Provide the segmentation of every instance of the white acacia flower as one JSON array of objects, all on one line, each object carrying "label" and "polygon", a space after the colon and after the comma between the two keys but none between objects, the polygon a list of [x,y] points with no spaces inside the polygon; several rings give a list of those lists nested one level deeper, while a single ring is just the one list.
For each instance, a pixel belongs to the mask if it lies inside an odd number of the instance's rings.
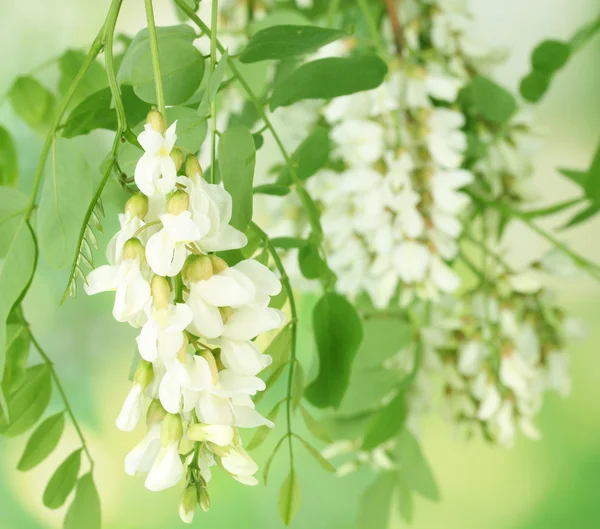
[{"label": "white acacia flower", "polygon": [[464,151],[466,150],[467,144],[465,135],[460,129],[465,125],[465,119],[462,113],[452,110],[444,108],[435,108],[428,117],[427,122],[428,131],[427,136],[427,143],[429,151],[435,163],[443,168],[450,169],[456,169],[461,165]]},{"label": "white acacia flower", "polygon": [[223,468],[236,480],[243,484],[252,486],[258,484],[258,480],[254,476],[258,469],[257,465],[247,452],[243,448],[231,446],[220,458]]},{"label": "white acacia flower", "polygon": [[330,134],[331,138],[335,143],[334,156],[341,158],[351,166],[367,166],[373,163],[382,157],[384,145],[383,128],[376,123],[366,120],[349,120],[342,122],[334,127]]},{"label": "white acacia flower", "polygon": [[144,389],[141,384],[134,384],[127,396],[116,422],[118,428],[123,431],[132,431],[137,425],[143,416],[144,410],[144,397],[143,393]]},{"label": "white acacia flower", "polygon": [[194,356],[186,355],[185,361],[185,365],[181,363],[179,359],[175,359],[161,380],[158,392],[159,398],[162,405],[167,412],[174,414],[191,411],[196,406],[199,397],[199,393],[212,387],[212,375],[210,367],[207,362],[203,357],[195,355]]},{"label": "white acacia flower", "polygon": [[175,164],[170,155],[177,138],[176,131],[176,121],[167,130],[164,136],[152,128],[152,124],[146,124],[144,130],[137,138],[145,152],[136,165],[134,176],[135,182],[141,192],[150,197],[160,194],[164,195],[175,189],[177,173]]},{"label": "white acacia flower", "polygon": [[145,485],[148,490],[157,492],[174,486],[182,480],[184,468],[179,453],[179,441],[175,441],[165,446],[161,446],[154,462],[146,478]]},{"label": "white acacia flower", "polygon": [[427,273],[431,260],[431,254],[426,246],[420,243],[413,241],[405,241],[398,246],[394,253],[394,264],[400,278],[404,282],[409,284],[423,281]]},{"label": "white acacia flower", "polygon": [[133,476],[147,474],[150,470],[159,452],[160,446],[161,423],[152,425],[143,440],[132,450],[128,454],[125,459],[125,471],[128,475]]}]

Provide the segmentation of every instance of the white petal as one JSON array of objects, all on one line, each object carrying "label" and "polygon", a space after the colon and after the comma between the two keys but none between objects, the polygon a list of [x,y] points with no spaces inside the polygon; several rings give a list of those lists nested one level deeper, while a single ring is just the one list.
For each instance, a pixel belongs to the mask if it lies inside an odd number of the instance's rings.
[{"label": "white petal", "polygon": [[245,406],[234,406],[234,411],[236,419],[235,422],[235,426],[243,428],[255,428],[263,425],[273,429],[274,423],[263,416],[253,408]]},{"label": "white petal", "polygon": [[253,376],[257,374],[270,364],[271,360],[270,356],[262,354],[259,349],[253,342],[249,341],[242,342],[238,341],[223,339],[221,345],[221,361],[226,368],[231,370],[240,375]]},{"label": "white petal", "polygon": [[144,403],[143,390],[140,384],[134,384],[128,394],[116,422],[118,428],[123,431],[133,431],[141,419],[144,411],[143,406]]},{"label": "white petal", "polygon": [[281,292],[281,283],[272,271],[264,265],[253,259],[248,259],[240,262],[233,267],[235,269],[241,272],[251,279],[258,291],[266,294],[270,296],[275,296]]},{"label": "white petal", "polygon": [[157,347],[158,337],[158,329],[152,321],[148,321],[142,328],[141,331],[136,340],[140,354],[145,361],[154,362],[158,357],[158,351]]},{"label": "white petal", "polygon": [[146,488],[152,491],[161,491],[176,485],[183,478],[183,464],[180,458],[178,450],[178,443],[174,443],[166,447],[161,447],[158,455],[146,479],[145,484]]},{"label": "white petal", "polygon": [[89,295],[93,295],[100,292],[113,291],[118,288],[120,280],[119,267],[110,265],[103,265],[91,271],[88,275],[84,284],[84,290]]},{"label": "white petal", "polygon": [[230,399],[217,396],[212,394],[207,391],[201,391],[196,406],[196,411],[199,421],[206,424],[219,424],[232,426],[234,423],[234,417],[231,404]]},{"label": "white petal", "polygon": [[197,284],[193,284],[190,295],[187,300],[187,304],[192,311],[193,319],[190,326],[193,333],[210,339],[218,337],[223,333],[223,323],[221,314],[217,307],[206,302],[197,291]]},{"label": "white petal", "polygon": [[281,327],[285,322],[285,315],[279,310],[267,307],[258,309],[248,308],[243,308],[235,310],[225,325],[224,329],[223,336],[230,339],[242,341],[250,340],[263,333]]},{"label": "white petal", "polygon": [[212,252],[223,251],[242,248],[248,243],[247,238],[245,234],[229,225],[226,225],[221,228],[217,234],[212,237],[202,239],[199,244],[205,252]]},{"label": "white petal", "polygon": [[203,280],[198,282],[195,289],[200,296],[210,304],[218,307],[231,306],[238,306],[248,304],[254,301],[256,294],[256,289],[251,281],[242,273],[236,270],[228,269],[218,274],[214,275],[207,280]]},{"label": "white petal", "polygon": [[147,473],[152,466],[160,449],[160,438],[161,424],[154,424],[144,438],[133,450],[129,452],[125,458],[125,471],[128,475],[133,476]]},{"label": "white petal", "polygon": [[224,396],[231,395],[237,393],[241,393],[250,395],[254,395],[259,391],[263,391],[266,387],[264,381],[258,377],[250,376],[244,376],[238,375],[232,371],[226,369],[219,372],[219,390],[214,390]]},{"label": "white petal", "polygon": [[160,219],[171,240],[175,242],[189,242],[198,240],[204,235],[197,224],[192,220],[190,211],[185,210],[178,215],[166,214],[161,215]]},{"label": "white petal", "polygon": [[172,414],[178,414],[181,410],[182,398],[181,391],[181,387],[175,375],[169,372],[167,372],[163,377],[159,387],[159,398],[162,405],[166,411]]}]

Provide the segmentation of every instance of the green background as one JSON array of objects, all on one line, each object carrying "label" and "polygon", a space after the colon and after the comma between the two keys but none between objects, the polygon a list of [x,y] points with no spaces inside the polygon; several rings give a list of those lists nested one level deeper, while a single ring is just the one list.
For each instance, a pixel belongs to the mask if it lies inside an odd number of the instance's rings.
[{"label": "green background", "polygon": [[[573,393],[565,400],[550,394],[538,422],[545,437],[537,443],[520,438],[512,451],[454,438],[452,429],[433,413],[423,421],[424,448],[438,479],[444,497],[439,505],[417,500],[415,529],[588,529],[600,528],[600,330],[597,311],[600,286],[583,277],[556,283],[559,299],[572,314],[582,317],[589,326],[589,339],[571,346]],[[83,294],[57,308],[66,280],[65,273],[52,271],[42,264],[24,307],[36,334],[55,362],[97,460],[96,478],[103,503],[105,529],[168,529],[182,526],[177,514],[178,490],[155,494],[144,489],[142,481],[124,475],[122,458],[144,432],[122,433],[113,424],[129,385],[127,378],[135,346],[133,329],[116,323],[110,315],[110,296],[88,298]],[[587,168],[600,132],[600,77],[600,43],[597,38],[558,75],[547,98],[535,111],[541,134],[536,163],[536,181],[543,203],[574,194],[574,186],[557,175],[555,167]],[[88,46],[102,21],[107,3],[89,0],[18,1],[0,0],[0,94],[9,88],[13,78],[71,47]],[[591,0],[479,0],[474,2],[475,30],[486,42],[508,48],[512,57],[494,73],[501,83],[515,88],[521,75],[527,72],[530,49],[543,37],[569,38],[578,26],[598,15]],[[51,512],[42,506],[41,496],[51,472],[77,444],[75,433],[70,425],[57,451],[39,467],[24,475],[14,470],[25,439],[0,440],[0,529],[60,528],[64,511]],[[299,472],[303,495],[301,510],[292,527],[340,529],[353,527],[360,495],[373,476],[367,469],[342,479],[324,473],[298,446]],[[286,456],[283,450],[274,464],[269,486],[244,487],[216,470],[210,489],[213,505],[209,514],[197,513],[196,525],[213,529],[240,527],[249,529],[281,527],[276,508],[277,489],[285,476]],[[18,142],[22,188],[28,190],[42,140],[27,129],[4,104],[0,109],[0,122],[9,128]],[[546,246],[522,226],[510,230],[510,256],[515,263],[525,263]],[[600,260],[597,235],[600,223],[598,219],[562,238],[588,257]],[[87,149],[91,162],[98,165],[108,149],[108,135],[97,133],[77,140]],[[143,2],[126,1],[120,28],[133,33],[143,25]],[[106,194],[107,218],[104,224],[107,234],[115,230],[115,215],[124,201],[117,187],[109,187]],[[167,1],[157,3],[157,23],[164,25],[176,22]],[[304,367],[310,366],[311,345],[305,342],[302,347]],[[275,436],[255,456],[264,464]],[[564,219],[560,215],[545,223],[546,228],[559,226]],[[51,69],[40,76],[49,83],[56,82]],[[267,397],[261,405],[264,411],[273,397]],[[51,409],[60,410],[60,402],[54,402]],[[391,525],[401,527],[401,522],[394,518]]]}]

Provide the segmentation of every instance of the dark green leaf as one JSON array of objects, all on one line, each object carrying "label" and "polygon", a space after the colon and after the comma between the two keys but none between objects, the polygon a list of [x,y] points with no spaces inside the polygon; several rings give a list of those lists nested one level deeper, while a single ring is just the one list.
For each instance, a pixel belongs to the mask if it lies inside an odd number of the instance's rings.
[{"label": "dark green leaf", "polygon": [[[262,445],[269,435],[273,430],[273,428],[263,425],[258,428],[250,441],[247,446],[247,450],[252,450]],[[284,401],[280,401],[267,415],[266,418],[271,421],[275,422],[279,413],[280,408]]]},{"label": "dark green leaf", "polygon": [[578,170],[570,169],[559,168],[558,171],[563,175],[575,183],[583,188],[586,186],[589,174],[588,171],[582,171]]},{"label": "dark green leaf", "polygon": [[285,525],[289,525],[296,515],[299,509],[301,501],[301,488],[295,470],[292,469],[282,485],[279,493],[278,504],[280,516],[281,519]]},{"label": "dark green leaf", "polygon": [[588,171],[584,188],[587,197],[593,202],[600,205],[600,145],[595,154],[590,167]]},{"label": "dark green leaf", "polygon": [[27,369],[24,382],[18,388],[8,399],[8,408],[10,420],[7,424],[4,416],[0,422],[0,434],[9,437],[21,435],[34,425],[40,418],[49,404],[52,389],[50,369],[46,364],[40,364]]},{"label": "dark green leaf", "polygon": [[12,138],[8,131],[4,128],[0,126],[0,186],[13,186],[17,183],[18,175],[18,163],[16,147]]},{"label": "dark green leaf", "polygon": [[227,70],[228,56],[227,49],[223,54],[214,70],[210,76],[207,87],[197,110],[197,114],[202,117],[206,116],[210,111],[211,104],[218,92],[222,81]]},{"label": "dark green leaf", "polygon": [[361,321],[353,306],[344,298],[337,293],[328,292],[318,302],[313,311],[313,327],[317,345],[319,361],[319,372],[317,378],[306,388],[305,395],[312,404],[319,408],[324,408],[330,406],[339,406],[349,383],[352,363],[362,340],[362,326]]},{"label": "dark green leaf", "polygon": [[403,477],[403,481],[408,487],[424,497],[434,501],[439,501],[440,497],[439,490],[432,472],[422,452],[418,442],[412,434],[405,428],[397,438],[396,453],[396,459],[401,473]]},{"label": "dark green leaf", "polygon": [[560,228],[563,229],[571,228],[580,224],[594,217],[600,210],[600,206],[592,204],[576,214],[563,226]]},{"label": "dark green leaf", "polygon": [[471,89],[471,93],[474,106],[484,118],[492,122],[501,123],[505,122],[513,116],[517,109],[516,101],[511,93],[488,78],[478,75],[472,80]]},{"label": "dark green leaf", "polygon": [[51,92],[32,77],[18,77],[12,86],[9,93],[9,97],[14,111],[21,118],[36,132],[45,133],[49,127],[55,112],[56,101],[54,96]]},{"label": "dark green leaf", "polygon": [[85,475],[78,481],[75,497],[67,512],[64,523],[64,529],[101,529],[101,512],[100,499],[91,472]]},{"label": "dark green leaf", "polygon": [[303,55],[314,52],[323,46],[348,35],[343,31],[306,25],[276,25],[259,31],[255,34],[241,54],[240,58],[241,62],[248,63],[266,60],[280,60]]},{"label": "dark green leaf", "polygon": [[252,134],[255,146],[255,150],[259,150],[262,146],[264,143],[264,139],[263,135],[258,133],[256,133]]},{"label": "dark green leaf", "polygon": [[532,52],[531,61],[532,66],[535,71],[540,71],[549,73],[553,73],[563,67],[568,60],[571,52],[570,47],[567,43],[555,40],[547,40],[540,43]]},{"label": "dark green leaf", "polygon": [[329,99],[362,91],[374,89],[382,83],[387,73],[387,65],[382,59],[374,55],[365,55],[342,58],[337,57],[321,59],[303,64],[284,79],[275,89],[271,97],[270,104],[271,110],[284,106],[288,106],[298,101],[306,99]]},{"label": "dark green leaf", "polygon": [[298,254],[298,262],[300,270],[303,276],[308,279],[316,279],[327,274],[328,270],[327,266],[320,256],[319,249],[316,245],[307,243],[300,247]]},{"label": "dark green leaf", "polygon": [[[317,127],[299,146],[292,156],[292,162],[295,167],[296,175],[300,180],[306,180],[313,175],[327,163],[329,156],[329,151],[330,147],[327,128]],[[284,175],[281,181],[286,181],[288,177]],[[286,166],[284,172],[290,170]]]},{"label": "dark green leaf", "polygon": [[307,215],[313,231],[313,235],[319,239],[322,238],[322,231],[320,225],[320,212],[315,202],[304,188],[297,188],[297,193],[301,201],[305,211],[303,212]]},{"label": "dark green leaf", "polygon": [[288,186],[275,184],[264,184],[259,186],[254,187],[253,192],[255,194],[263,194],[277,196],[284,196],[290,193],[291,190]]},{"label": "dark green leaf", "polygon": [[177,119],[177,146],[182,147],[193,153],[198,152],[206,136],[208,126],[206,119],[198,115],[193,109],[186,107],[173,107],[168,110],[169,121],[173,122]]},{"label": "dark green leaf", "polygon": [[286,249],[297,248],[301,248],[307,245],[309,242],[303,239],[292,237],[279,237],[271,239],[272,245],[278,248]]},{"label": "dark green leaf", "polygon": [[300,406],[300,410],[305,424],[310,433],[316,438],[321,441],[325,443],[331,443],[332,441],[330,437],[327,433],[325,429],[319,421],[312,416],[304,406]]},{"label": "dark green leaf", "polygon": [[60,269],[69,265],[75,250],[80,229],[89,201],[92,196],[93,181],[92,170],[85,156],[72,141],[57,138],[51,150],[49,163],[46,168],[46,174],[41,196],[38,213],[38,233],[40,253],[52,267]]},{"label": "dark green leaf", "polygon": [[522,212],[523,216],[530,219],[535,218],[549,216],[559,213],[576,205],[581,203],[582,198],[577,198],[560,202],[551,206],[546,207]]},{"label": "dark green leaf", "polygon": [[387,529],[389,524],[391,503],[393,492],[397,482],[398,476],[396,472],[391,471],[387,471],[378,475],[374,481],[365,492],[361,500],[358,521],[358,525],[360,529]]},{"label": "dark green leaf", "polygon": [[76,485],[80,467],[82,449],[78,449],[69,455],[57,469],[52,476],[45,489],[43,496],[43,501],[44,505],[51,509],[56,509],[62,506],[65,502],[67,498]]},{"label": "dark green leaf", "polygon": [[381,444],[395,436],[403,427],[408,414],[408,406],[406,393],[401,391],[382,409],[374,416],[366,432],[362,446],[363,450],[368,451],[372,450]]},{"label": "dark green leaf", "polygon": [[[196,36],[194,31],[190,26],[184,25],[157,28],[161,72],[166,104],[171,105],[179,105],[185,103],[196,91],[200,85],[204,72],[204,59],[201,53],[195,47],[193,42]],[[148,30],[144,28],[136,35],[124,57],[119,70],[118,77],[120,82],[133,85],[134,91],[140,99],[149,103],[156,104],[156,98],[153,69]]]},{"label": "dark green leaf", "polygon": [[321,455],[319,451],[302,438],[296,437],[301,441],[303,445],[309,453],[325,471],[333,473],[336,471],[335,467],[326,459]]},{"label": "dark green leaf", "polygon": [[[86,72],[75,91],[70,105],[75,105],[87,97],[107,86],[108,84],[107,76],[103,66],[97,61],[93,61]],[[72,50],[68,50],[63,54],[59,60],[60,77],[58,86],[61,94],[65,95],[72,83],[86,58],[86,54],[80,51]]]},{"label": "dark green leaf", "polygon": [[240,126],[234,126],[223,133],[218,146],[220,174],[225,188],[232,196],[233,206],[231,225],[244,232],[252,218],[253,196],[253,182],[256,153],[252,136],[246,127]]},{"label": "dark green leaf", "polygon": [[61,412],[48,418],[38,426],[29,439],[17,467],[19,471],[27,471],[35,467],[47,458],[56,447],[62,435],[64,428],[64,414]]},{"label": "dark green leaf", "polygon": [[541,71],[532,71],[520,81],[520,93],[525,100],[532,103],[538,102],[548,90],[551,80],[551,75]]}]

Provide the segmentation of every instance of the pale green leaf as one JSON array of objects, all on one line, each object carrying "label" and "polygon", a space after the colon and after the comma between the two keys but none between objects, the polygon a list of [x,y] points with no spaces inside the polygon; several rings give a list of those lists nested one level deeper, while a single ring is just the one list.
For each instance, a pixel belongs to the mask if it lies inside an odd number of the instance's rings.
[{"label": "pale green leaf", "polygon": [[303,239],[292,237],[277,237],[272,239],[271,240],[273,246],[284,249],[301,248],[307,245],[309,242]]},{"label": "pale green leaf", "polygon": [[[96,92],[108,86],[108,82],[107,75],[103,66],[97,61],[93,61],[90,65],[77,87],[69,105],[74,106],[87,97]],[[76,50],[68,50],[60,57],[59,62],[60,76],[58,86],[62,95],[65,95],[86,59],[86,53]]]},{"label": "pale green leaf", "polygon": [[296,360],[294,367],[291,390],[291,396],[292,408],[296,409],[300,403],[304,394],[305,384],[305,380],[304,371],[300,363]]},{"label": "pale green leaf", "polygon": [[202,117],[206,116],[209,113],[211,104],[218,92],[222,81],[227,70],[227,65],[229,56],[227,50],[226,50],[221,57],[214,71],[212,72],[208,81],[207,87],[197,110],[197,114]]},{"label": "pale green leaf", "polygon": [[51,509],[56,509],[62,506],[76,485],[80,467],[82,449],[78,449],[69,455],[57,469],[52,476],[44,491],[43,498],[43,502],[45,506]]},{"label": "pale green leaf", "polygon": [[177,119],[177,126],[176,130],[177,136],[177,146],[185,149],[193,153],[198,152],[206,136],[208,126],[207,120],[199,115],[191,108],[181,106],[169,108],[168,113],[169,122],[173,122]]},{"label": "pale green leaf", "polygon": [[395,454],[397,463],[403,478],[403,481],[408,487],[424,497],[434,501],[439,501],[440,497],[439,490],[433,474],[415,437],[405,428],[397,438],[396,450]]},{"label": "pale green leaf", "polygon": [[68,510],[65,519],[63,529],[101,529],[101,512],[100,499],[91,472],[81,477],[77,485],[75,497]]},{"label": "pale green leaf", "polygon": [[402,477],[400,474],[400,479],[398,485],[398,506],[400,514],[403,520],[408,524],[412,523],[414,516],[414,500],[412,492],[402,479]]},{"label": "pale green leaf", "polygon": [[9,323],[6,327],[6,361],[4,369],[4,375],[2,379],[2,387],[6,395],[10,395],[18,388],[25,378],[26,368],[30,347],[30,336],[27,327],[20,323]]},{"label": "pale green leaf", "polygon": [[[250,441],[247,446],[247,450],[252,450],[262,445],[269,435],[274,429],[265,425],[261,425],[256,431],[254,435]],[[266,419],[272,422],[275,422],[278,416],[283,401],[275,405],[273,409],[267,414]]]},{"label": "pale green leaf", "polygon": [[360,503],[360,507],[358,519],[358,525],[360,529],[388,529],[390,515],[392,495],[398,478],[397,473],[392,471],[387,471],[379,474],[375,480],[368,488],[363,495]]},{"label": "pale green leaf", "polygon": [[408,404],[405,391],[401,391],[383,408],[374,416],[366,432],[362,446],[363,450],[368,451],[372,450],[384,442],[395,436],[403,427],[408,414]]},{"label": "pale green leaf", "polygon": [[299,509],[301,501],[301,491],[300,484],[295,471],[292,469],[282,485],[279,493],[278,504],[280,516],[281,519],[285,525],[289,525],[296,515]]},{"label": "pale green leaf", "polygon": [[300,406],[300,410],[305,424],[310,433],[316,438],[321,441],[325,443],[331,443],[332,441],[330,437],[323,426],[318,420],[314,418],[304,406]]},{"label": "pale green leaf", "polygon": [[302,438],[296,436],[301,442],[310,455],[315,459],[322,469],[328,472],[334,473],[336,470],[334,466],[326,459],[321,455],[319,451]]},{"label": "pale green leaf", "polygon": [[54,96],[51,92],[35,79],[27,76],[23,76],[16,79],[11,88],[9,94],[12,107],[16,114],[21,118],[35,131],[44,134],[49,127],[55,112],[56,104],[56,100]]},{"label": "pale green leaf", "polygon": [[17,467],[19,471],[27,471],[35,467],[47,458],[56,447],[62,435],[64,428],[64,414],[61,412],[48,418],[40,424],[32,434],[29,439]]},{"label": "pale green leaf", "polygon": [[18,161],[16,148],[12,137],[6,129],[0,126],[0,186],[13,186],[17,183],[18,175]]},{"label": "pale green leaf", "polygon": [[265,184],[254,187],[253,192],[255,194],[262,194],[274,196],[285,196],[289,194],[291,190],[289,186],[284,185],[272,184]]}]

